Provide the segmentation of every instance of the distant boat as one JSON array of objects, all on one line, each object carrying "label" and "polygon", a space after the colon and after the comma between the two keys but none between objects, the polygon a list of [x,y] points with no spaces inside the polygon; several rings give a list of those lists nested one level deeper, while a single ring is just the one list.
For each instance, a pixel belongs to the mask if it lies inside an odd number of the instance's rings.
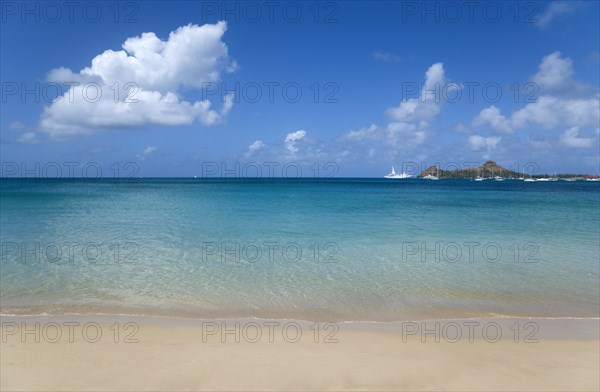
[{"label": "distant boat", "polygon": [[[429,180],[439,180],[439,177],[430,173],[422,177],[422,179]],[[436,166],[436,174],[440,175],[439,174],[439,170]]]},{"label": "distant boat", "polygon": [[494,179],[496,181],[504,181],[504,178],[500,176],[495,176]]},{"label": "distant boat", "polygon": [[483,181],[486,179],[480,174],[482,174],[480,169],[479,175],[478,173],[477,175],[474,179],[474,181]]},{"label": "distant boat", "polygon": [[[430,180],[439,180],[439,177],[432,174],[428,174],[428,175],[422,177],[423,179]],[[440,175],[439,174],[439,168],[438,170],[436,166],[436,174]]]},{"label": "distant boat", "polygon": [[396,173],[394,166],[392,166],[392,171],[383,178],[392,179],[403,179],[410,178],[413,176],[412,175],[405,172],[400,173]]},{"label": "distant boat", "polygon": [[533,178],[532,178],[530,174],[528,177],[525,177],[525,174],[524,177],[523,181],[526,182],[534,182],[537,180]]},{"label": "distant boat", "polygon": [[600,178],[586,178],[586,181],[592,181],[596,182],[600,181]]},{"label": "distant boat", "polygon": [[550,181],[550,178],[548,178],[548,174],[547,173],[543,176],[545,177],[540,177],[535,179],[535,181],[540,182],[546,182]]}]

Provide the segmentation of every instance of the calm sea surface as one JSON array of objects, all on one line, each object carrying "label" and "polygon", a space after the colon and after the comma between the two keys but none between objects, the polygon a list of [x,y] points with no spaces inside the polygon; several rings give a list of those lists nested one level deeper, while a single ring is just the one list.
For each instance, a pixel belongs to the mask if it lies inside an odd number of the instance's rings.
[{"label": "calm sea surface", "polygon": [[598,317],[600,249],[600,183],[586,181],[529,183],[515,181],[417,180],[342,179],[324,180],[238,180],[160,179],[113,180],[5,179],[0,180],[0,307],[3,314],[126,313],[205,318],[252,317],[318,320],[363,320],[384,321],[429,318],[496,316]]}]

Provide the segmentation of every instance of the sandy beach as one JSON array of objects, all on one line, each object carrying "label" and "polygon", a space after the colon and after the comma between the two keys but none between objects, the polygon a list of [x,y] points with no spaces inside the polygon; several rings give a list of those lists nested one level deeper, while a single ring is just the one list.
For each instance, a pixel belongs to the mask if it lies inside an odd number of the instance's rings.
[{"label": "sandy beach", "polygon": [[271,320],[196,320],[118,317],[2,317],[1,376],[0,388],[4,391],[28,391],[155,390],[168,391],[201,390],[243,391],[252,390],[392,390],[430,391],[434,390],[465,391],[593,391],[599,389],[599,361],[598,320],[542,320],[522,319],[500,320],[449,320],[397,323],[350,323],[334,324]]}]

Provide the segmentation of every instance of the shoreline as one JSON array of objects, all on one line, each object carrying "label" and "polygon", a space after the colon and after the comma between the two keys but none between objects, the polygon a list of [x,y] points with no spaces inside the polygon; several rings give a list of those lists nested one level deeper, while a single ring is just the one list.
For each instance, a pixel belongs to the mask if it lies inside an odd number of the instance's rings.
[{"label": "shoreline", "polygon": [[446,320],[509,319],[569,320],[600,320],[600,313],[589,314],[565,313],[544,314],[546,313],[526,314],[519,312],[509,314],[490,312],[462,311],[454,309],[440,309],[436,311],[430,310],[426,312],[409,310],[393,316],[349,319],[340,313],[327,315],[325,311],[312,312],[308,311],[295,312],[296,316],[287,316],[271,312],[266,312],[262,315],[252,315],[247,312],[239,312],[230,314],[174,310],[150,311],[146,308],[118,307],[93,307],[67,306],[63,308],[53,308],[49,309],[45,306],[5,306],[0,308],[0,318],[5,317],[127,317],[146,319],[201,320],[283,320],[312,323],[321,322],[352,323],[378,323],[385,324],[407,322],[436,321]]}]

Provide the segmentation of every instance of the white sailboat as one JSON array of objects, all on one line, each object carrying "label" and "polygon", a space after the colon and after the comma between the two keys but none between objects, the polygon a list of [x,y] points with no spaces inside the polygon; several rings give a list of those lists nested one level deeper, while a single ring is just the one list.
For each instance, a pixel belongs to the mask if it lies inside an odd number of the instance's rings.
[{"label": "white sailboat", "polygon": [[[429,180],[439,180],[439,177],[431,174],[429,174],[427,175],[422,177],[422,179]],[[439,171],[436,167],[436,172],[439,173]]]},{"label": "white sailboat", "polygon": [[485,178],[481,176],[481,171],[476,177],[474,180],[475,181],[484,181],[485,179]]},{"label": "white sailboat", "polygon": [[413,176],[412,175],[405,172],[400,173],[396,173],[394,166],[392,166],[392,171],[383,178],[392,179],[403,179],[410,178]]}]

